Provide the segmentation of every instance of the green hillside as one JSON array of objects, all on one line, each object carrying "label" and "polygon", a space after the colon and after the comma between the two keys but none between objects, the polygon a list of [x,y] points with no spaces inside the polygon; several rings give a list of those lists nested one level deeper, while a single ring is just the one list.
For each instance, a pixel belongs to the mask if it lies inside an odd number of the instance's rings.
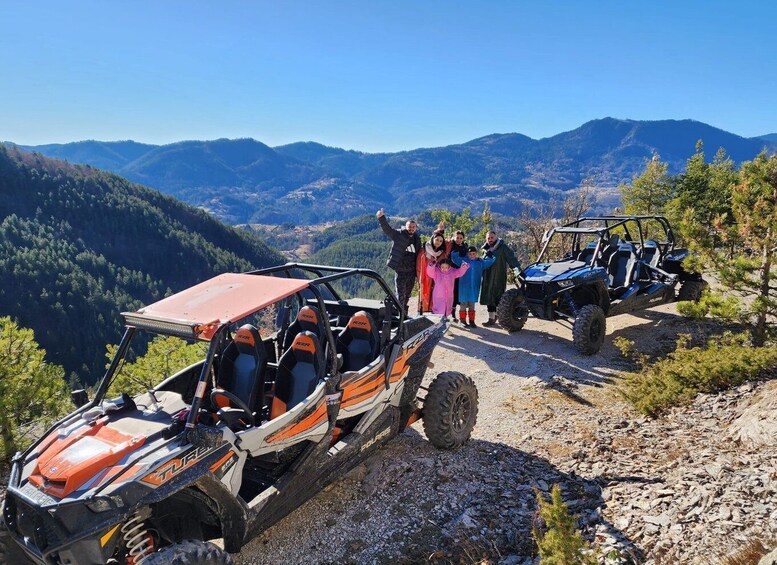
[{"label": "green hillside", "polygon": [[[369,268],[376,271],[382,275],[392,289],[393,287],[393,273],[386,265],[390,244],[380,228],[374,215],[363,215],[335,225],[314,236],[311,243],[314,254],[309,258],[310,263],[349,267]],[[378,298],[382,297],[379,287],[370,283],[369,279],[359,277],[349,281],[350,285],[346,288],[339,286],[338,290],[345,295]]]},{"label": "green hillside", "polygon": [[87,385],[96,382],[105,368],[105,343],[116,343],[120,337],[119,311],[132,309],[225,271],[242,271],[284,262],[283,258],[250,233],[223,225],[204,212],[115,175],[86,166],[78,166],[0,145],[0,278],[0,315],[11,315],[22,326],[31,328],[52,362],[63,365],[71,379]]}]

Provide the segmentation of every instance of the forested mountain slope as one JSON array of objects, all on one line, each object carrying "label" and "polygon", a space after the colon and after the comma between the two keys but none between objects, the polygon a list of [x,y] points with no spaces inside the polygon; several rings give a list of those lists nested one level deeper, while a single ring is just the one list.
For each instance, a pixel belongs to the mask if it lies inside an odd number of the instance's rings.
[{"label": "forested mountain slope", "polygon": [[[202,206],[229,223],[314,223],[351,218],[383,206],[398,214],[414,214],[419,210],[445,206],[459,211],[467,206],[480,210],[486,200],[495,212],[514,215],[529,203],[559,197],[559,193],[585,185],[612,189],[623,181],[628,181],[644,167],[645,160],[657,154],[669,165],[669,174],[678,174],[694,151],[698,140],[702,140],[710,160],[721,146],[736,163],[751,159],[765,147],[775,148],[769,137],[745,138],[694,120],[641,121],[606,118],[590,121],[573,130],[537,140],[518,133],[494,134],[460,144],[392,153],[372,154],[324,146],[313,142],[294,143],[274,148],[250,139],[181,142],[162,146],[147,146],[90,142],[29,148],[75,162],[106,167],[130,179],[177,196],[194,205]],[[129,160],[143,148],[148,150]]]},{"label": "forested mountain slope", "polygon": [[118,342],[121,330],[118,313],[159,299],[171,291],[176,291],[225,271],[242,271],[284,262],[284,258],[252,234],[222,224],[207,213],[115,175],[89,167],[78,166],[0,145],[0,281],[0,315],[11,315],[23,326],[32,328],[51,361],[64,366],[69,376],[89,385],[101,376],[105,363],[105,344]]}]

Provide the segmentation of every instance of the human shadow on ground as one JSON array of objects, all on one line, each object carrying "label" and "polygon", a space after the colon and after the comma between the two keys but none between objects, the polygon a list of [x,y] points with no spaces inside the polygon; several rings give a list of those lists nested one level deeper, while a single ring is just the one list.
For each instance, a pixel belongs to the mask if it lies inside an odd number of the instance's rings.
[{"label": "human shadow on ground", "polygon": [[[601,542],[607,533],[609,543],[624,559],[619,563],[642,563],[645,553],[601,514],[606,505],[602,497],[602,488],[616,480],[653,482],[653,477],[584,477],[572,472],[563,472],[547,459],[501,443],[474,438],[456,451],[437,450],[413,426],[390,442],[358,469],[264,533],[254,545],[241,552],[239,563],[270,563],[283,554],[283,544],[302,541],[326,549],[326,543],[317,539],[339,539],[338,554],[310,555],[309,563],[461,563],[500,562],[521,563],[536,556],[537,549],[531,533],[535,527],[543,527],[537,516],[537,494],[547,499],[552,486],[558,484],[565,502],[577,519],[586,540]],[[323,526],[315,532],[308,531],[311,515]],[[264,546],[263,556],[257,556],[256,549]]]},{"label": "human shadow on ground", "polygon": [[[527,377],[536,376],[551,388],[560,388],[559,392],[566,393],[560,378],[579,384],[598,387],[618,379],[617,371],[632,368],[631,363],[622,357],[615,343],[618,337],[634,342],[640,350],[650,353],[673,350],[680,334],[688,333],[706,336],[737,328],[712,320],[693,320],[676,313],[659,310],[643,310],[638,312],[608,318],[608,322],[629,315],[630,319],[625,325],[619,323],[617,328],[608,330],[601,350],[592,356],[580,355],[572,341],[571,324],[562,321],[554,323],[535,320],[544,325],[543,329],[532,328],[534,319],[530,318],[525,328],[517,332],[509,333],[500,328],[465,328],[454,325],[446,338],[439,343],[441,347],[482,359],[493,371]],[[483,342],[490,347],[488,352],[481,354]]]},{"label": "human shadow on ground", "polygon": [[[613,340],[618,337],[623,337],[631,340],[638,344],[647,344],[649,349],[673,349],[680,334],[686,334],[690,335],[692,343],[696,344],[705,342],[712,336],[718,336],[728,331],[737,332],[746,329],[741,324],[712,318],[693,319],[674,312],[666,312],[658,310],[643,310],[629,315],[642,321],[608,332],[606,339]],[[644,336],[647,330],[652,340],[647,341]]]},{"label": "human shadow on ground", "polygon": [[[440,347],[482,360],[493,372],[524,377],[537,377],[550,387],[557,388],[565,395],[574,385],[581,384],[599,387],[612,381],[613,375],[591,363],[591,358],[581,356],[569,342],[569,349],[563,338],[543,332],[527,329],[517,334],[509,334],[503,331],[478,328],[474,330],[453,330],[439,343]],[[606,360],[602,358],[601,365],[606,365]],[[569,381],[565,388],[563,380]]]}]

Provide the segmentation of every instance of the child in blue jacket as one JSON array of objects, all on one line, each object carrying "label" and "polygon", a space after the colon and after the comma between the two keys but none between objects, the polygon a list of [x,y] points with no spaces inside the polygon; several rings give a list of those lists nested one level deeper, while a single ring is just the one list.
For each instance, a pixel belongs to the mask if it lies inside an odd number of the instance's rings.
[{"label": "child in blue jacket", "polygon": [[478,300],[480,291],[483,271],[489,268],[495,261],[495,257],[484,258],[484,259],[479,258],[477,250],[473,245],[468,248],[466,257],[462,257],[455,251],[452,252],[451,257],[454,262],[465,262],[469,264],[469,268],[459,280],[459,300],[460,306],[459,317],[462,324],[471,327],[476,327],[475,318],[475,304]]}]

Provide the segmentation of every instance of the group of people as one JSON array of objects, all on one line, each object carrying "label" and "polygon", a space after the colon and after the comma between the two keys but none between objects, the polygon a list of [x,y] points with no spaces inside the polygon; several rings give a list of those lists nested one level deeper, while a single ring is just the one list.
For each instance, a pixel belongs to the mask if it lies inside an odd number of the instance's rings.
[{"label": "group of people", "polygon": [[411,295],[417,279],[419,284],[418,313],[429,312],[453,317],[453,321],[472,327],[476,326],[475,302],[479,302],[487,307],[488,319],[483,326],[496,326],[496,311],[498,303],[506,289],[508,268],[517,269],[519,264],[512,250],[493,231],[489,231],[481,249],[467,244],[465,233],[457,230],[450,239],[446,239],[444,223],[440,223],[427,242],[422,245],[416,221],[408,220],[402,228],[396,229],[390,225],[384,212],[381,208],[376,214],[382,230],[393,241],[387,265],[396,272],[395,289],[400,303],[407,315]]}]

